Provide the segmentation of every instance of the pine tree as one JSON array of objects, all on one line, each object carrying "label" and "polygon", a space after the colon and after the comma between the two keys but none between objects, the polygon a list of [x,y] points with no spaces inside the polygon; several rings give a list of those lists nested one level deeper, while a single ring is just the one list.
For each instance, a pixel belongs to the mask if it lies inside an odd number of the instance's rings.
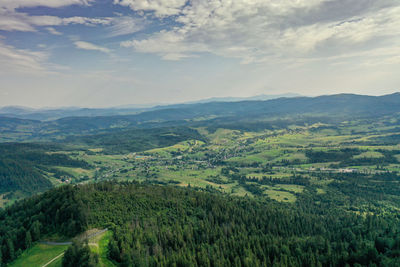
[{"label": "pine tree", "polygon": [[109,257],[114,260],[118,262],[122,261],[121,260],[120,255],[120,251],[118,246],[115,240],[112,238],[109,243],[108,245]]},{"label": "pine tree", "polygon": [[31,232],[33,241],[36,241],[40,239],[41,234],[40,229],[41,225],[39,221],[38,222],[37,220],[33,222],[31,226]]},{"label": "pine tree", "polygon": [[25,248],[27,249],[31,247],[32,245],[32,240],[30,231],[29,230],[26,232],[25,241]]},{"label": "pine tree", "polygon": [[8,254],[9,255],[6,255],[8,259],[8,261],[10,261],[14,260],[15,256],[14,245],[11,239],[7,239],[6,244],[6,250]]},{"label": "pine tree", "polygon": [[98,255],[91,252],[89,247],[87,243],[85,244],[84,244],[80,242],[74,242],[67,250],[64,255],[62,262],[62,267],[77,267],[75,266],[84,267],[94,267],[98,266],[99,258],[98,260]]}]

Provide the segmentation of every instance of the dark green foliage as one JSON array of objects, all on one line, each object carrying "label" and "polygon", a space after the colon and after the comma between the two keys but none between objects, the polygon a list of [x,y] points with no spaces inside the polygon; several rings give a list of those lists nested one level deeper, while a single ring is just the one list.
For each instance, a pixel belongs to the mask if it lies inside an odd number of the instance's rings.
[{"label": "dark green foliage", "polygon": [[193,190],[167,187],[154,187],[131,184],[98,184],[85,189],[86,202],[94,211],[89,220],[95,227],[105,223],[111,223],[114,234],[109,246],[109,257],[122,266],[168,266],[172,265],[191,266],[244,266],[269,266],[273,263],[285,266],[341,266],[358,263],[362,265],[387,263],[394,264],[399,263],[395,256],[395,246],[390,243],[385,250],[375,248],[375,239],[380,236],[395,240],[400,230],[399,218],[389,216],[385,218],[369,216],[365,218],[352,214],[314,205],[308,198],[301,198],[301,209],[262,200],[252,200],[244,198],[233,198],[212,194],[197,192]]},{"label": "dark green foliage", "polygon": [[13,260],[15,257],[15,250],[13,242],[11,239],[7,239],[5,242],[4,247],[4,258],[5,262]]},{"label": "dark green foliage", "polygon": [[31,247],[32,245],[32,239],[29,229],[26,233],[25,240],[25,248],[27,249]]},{"label": "dark green foliage", "polygon": [[[400,134],[391,134],[393,135],[381,136],[373,138],[372,137],[372,141],[376,144],[387,144],[396,145],[400,143]],[[400,132],[400,129],[398,128],[396,128],[395,131]]]},{"label": "dark green foliage", "polygon": [[348,160],[355,155],[362,153],[357,149],[355,149],[345,148],[347,149],[325,151],[319,151],[307,150],[305,153],[308,158],[310,163],[325,162],[331,162]]},{"label": "dark green foliage", "polygon": [[91,136],[75,137],[68,138],[66,142],[79,143],[92,147],[100,147],[105,149],[105,152],[112,153],[125,153],[142,151],[154,148],[170,146],[182,141],[193,139],[199,140],[203,139],[199,133],[195,130],[187,127],[174,127],[170,128],[142,129],[127,130],[115,133],[111,133]]},{"label": "dark green foliage", "polygon": [[376,150],[376,152],[380,152],[384,156],[379,158],[365,157],[354,158],[354,156],[358,155],[366,151],[361,150],[357,148],[343,148],[345,149],[336,150],[320,151],[306,150],[305,154],[308,158],[309,163],[334,162],[340,162],[336,164],[331,164],[331,167],[339,167],[353,166],[374,165],[385,166],[394,163],[399,163],[393,155],[400,154],[400,151],[396,150]]},{"label": "dark green foliage", "polygon": [[[33,240],[39,240],[41,236],[40,230],[41,226],[41,223],[37,220],[35,220],[31,225],[30,229],[31,229]],[[57,222],[57,217],[56,220]]]},{"label": "dark green foliage", "polygon": [[75,167],[88,168],[89,166],[87,162],[73,159],[66,154],[56,153],[49,153],[62,149],[62,147],[58,145],[48,144],[24,143],[2,143],[0,146],[0,153],[1,158],[4,158],[18,161],[29,162],[30,164],[49,166],[58,166]]},{"label": "dark green foliage", "polygon": [[[16,258],[16,251],[24,250],[29,244],[38,241],[44,235],[55,233],[72,237],[86,229],[87,225],[87,211],[84,210],[84,206],[76,188],[69,186],[65,186],[60,188],[51,190],[41,195],[36,196],[20,201],[4,210],[0,211],[0,246],[3,250],[3,261],[7,263]],[[31,242],[29,242],[29,234],[31,237]]]},{"label": "dark green foliage", "polygon": [[67,250],[64,255],[62,262],[62,266],[65,267],[94,267],[98,266],[99,261],[98,256],[97,254],[91,252],[89,247],[87,243],[84,243],[75,241]]},{"label": "dark green foliage", "polygon": [[0,144],[0,193],[7,192],[11,192],[19,190],[28,195],[34,193],[41,192],[52,187],[51,182],[43,175],[43,171],[50,171],[54,169],[53,166],[80,167],[85,168],[90,167],[88,163],[80,160],[71,159],[67,154],[53,153],[48,153],[60,148],[53,145],[38,144],[30,143],[6,143],[4,144]]},{"label": "dark green foliage", "polygon": [[[8,262],[15,258],[16,252],[25,249],[28,229],[31,234],[33,243],[39,236],[57,232],[72,236],[90,227],[108,228],[114,232],[108,247],[109,258],[120,266],[342,266],[348,264],[352,266],[395,266],[399,264],[400,244],[400,217],[397,213],[377,216],[359,216],[351,212],[346,212],[340,208],[340,200],[333,194],[327,193],[323,198],[310,192],[298,196],[298,201],[293,205],[282,204],[264,199],[252,199],[225,196],[217,193],[202,192],[195,188],[185,188],[129,183],[104,183],[73,186],[65,186],[17,203],[0,214],[0,232],[3,261]],[[81,264],[76,262],[95,263],[97,258],[90,253],[84,244],[73,244],[63,261],[64,266],[94,266]]]},{"label": "dark green foliage", "polygon": [[0,193],[18,190],[29,193],[39,192],[49,188],[52,186],[51,182],[47,179],[43,177],[43,175],[28,162],[21,162],[14,160],[6,159],[2,159],[0,156]]}]

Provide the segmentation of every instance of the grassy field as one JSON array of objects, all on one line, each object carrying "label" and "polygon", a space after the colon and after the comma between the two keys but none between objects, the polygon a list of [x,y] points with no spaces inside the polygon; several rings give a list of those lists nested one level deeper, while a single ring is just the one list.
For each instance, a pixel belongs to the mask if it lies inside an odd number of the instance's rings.
[{"label": "grassy field", "polygon": [[355,159],[364,158],[381,158],[385,156],[382,153],[374,151],[366,151],[368,152],[364,152],[358,155],[354,156]]},{"label": "grassy field", "polygon": [[[8,266],[13,267],[40,267],[48,263],[47,267],[60,267],[62,262],[62,255],[67,249],[69,245],[55,245],[35,244],[33,247],[27,250],[15,261]],[[89,245],[92,251],[96,252],[99,256],[99,267],[113,267],[115,266],[112,262],[107,259],[107,248],[112,232],[108,231],[89,239]],[[53,258],[55,260],[49,263]]]},{"label": "grassy field", "polygon": [[278,189],[289,191],[295,193],[302,193],[304,190],[304,186],[299,185],[283,184],[278,184],[273,187]]},{"label": "grassy field", "polygon": [[[69,246],[53,246],[42,244],[35,244],[33,247],[27,250],[15,261],[8,266],[13,267],[39,267],[44,265],[50,261],[64,252]],[[49,267],[61,266],[61,257],[57,262],[53,262]]]},{"label": "grassy field", "polygon": [[111,235],[112,237],[112,231],[108,231],[104,233],[93,238],[93,239],[89,240],[89,245],[91,250],[99,255],[99,267],[115,267],[115,266],[107,257],[107,247],[110,240]]},{"label": "grassy field", "polygon": [[[334,126],[327,124],[319,123],[308,125],[291,125],[285,129],[273,130],[265,130],[254,132],[218,128],[214,132],[204,127],[196,129],[204,136],[204,141],[194,140],[186,140],[171,146],[124,154],[106,155],[101,148],[95,147],[84,150],[54,152],[70,154],[73,158],[88,162],[92,167],[88,169],[61,167],[55,167],[60,170],[70,174],[72,183],[85,183],[93,181],[110,180],[121,180],[175,184],[182,186],[193,186],[205,188],[211,186],[220,191],[237,195],[252,195],[246,186],[221,173],[223,166],[234,166],[238,174],[249,180],[257,179],[262,185],[262,179],[289,179],[296,174],[311,178],[312,183],[319,186],[328,184],[328,180],[320,180],[312,178],[314,173],[341,171],[348,169],[354,169],[359,172],[400,171],[400,153],[395,152],[400,149],[400,144],[375,143],[376,138],[385,138],[391,135],[383,132],[392,130],[394,126],[385,126],[384,122],[374,123],[359,121],[348,121]],[[327,160],[311,160],[307,156],[309,152],[338,153],[344,149],[358,150],[348,158],[348,165],[341,156]],[[291,200],[295,199],[289,193],[302,193],[295,184],[281,185],[281,189],[290,195],[282,197]],[[56,186],[66,183],[50,175],[49,180]],[[0,197],[0,205],[4,206],[8,202]],[[275,193],[269,192],[270,196],[280,200]],[[395,151],[389,157],[387,151]]]},{"label": "grassy field", "polygon": [[61,267],[62,265],[62,259],[64,258],[60,257],[58,258],[46,266],[47,267]]},{"label": "grassy field", "polygon": [[296,201],[296,196],[291,193],[284,191],[275,190],[271,189],[268,189],[264,191],[264,195],[265,194],[270,198],[277,201],[282,202],[292,202],[292,203]]},{"label": "grassy field", "polygon": [[[335,128],[329,128],[329,125],[317,124],[306,126],[295,126],[281,130],[253,132],[224,129],[218,129],[211,133],[204,128],[198,129],[208,142],[190,140],[181,142],[172,146],[148,150],[143,152],[120,155],[104,155],[101,150],[95,149],[91,150],[92,154],[79,152],[79,158],[87,161],[96,168],[90,173],[85,173],[90,177],[96,177],[100,179],[114,179],[144,181],[156,181],[167,183],[174,181],[177,185],[203,187],[211,186],[223,192],[241,196],[248,195],[254,195],[243,186],[221,174],[222,165],[215,165],[211,162],[217,158],[238,169],[238,174],[250,179],[288,179],[295,173],[299,173],[306,177],[311,177],[308,172],[332,172],[335,168],[339,171],[348,168],[356,169],[360,172],[374,172],[377,167],[375,163],[358,165],[350,164],[346,166],[341,162],[342,158],[325,162],[310,162],[306,151],[317,151],[329,153],[343,149],[351,149],[356,148],[360,151],[350,158],[354,160],[384,159],[383,150],[392,151],[400,147],[392,145],[367,145],[370,139],[386,135],[378,133],[368,125],[363,125],[356,122],[349,122]],[[271,188],[263,193],[276,200],[290,202],[296,201],[295,193],[302,193],[304,188],[294,184],[282,184]],[[400,170],[400,163],[393,162],[385,166],[385,170],[394,171]],[[319,186],[328,184],[329,181],[310,179],[312,183]],[[265,165],[272,166],[270,172],[262,170]],[[83,175],[75,170],[64,170],[73,172],[75,176]],[[358,131],[368,131],[363,134],[353,134]],[[400,154],[393,156],[400,162]],[[332,167],[341,163],[341,168]],[[363,141],[363,145],[356,143]]]},{"label": "grassy field", "polygon": [[[230,195],[272,199],[289,205],[312,195],[317,198],[336,197],[345,203],[346,201],[345,188],[339,186],[348,179],[356,179],[345,175],[353,172],[360,176],[354,182],[361,191],[363,187],[378,188],[389,191],[386,201],[378,204],[380,209],[382,205],[390,211],[398,210],[396,203],[400,197],[390,188],[380,187],[383,181],[373,177],[390,172],[400,172],[400,144],[380,142],[375,141],[386,138],[388,134],[381,132],[392,128],[377,126],[363,125],[356,122],[348,122],[331,129],[326,125],[293,126],[283,130],[267,130],[256,132],[220,129],[210,133],[206,128],[199,129],[207,141],[189,140],[166,147],[131,153],[110,155],[97,148],[86,150],[58,152],[74,155],[75,159],[84,160],[92,166],[88,169],[64,167],[54,167],[71,175],[73,183],[83,183],[106,180],[123,180],[197,187],[212,191],[217,190]],[[68,246],[49,246],[38,244],[26,251],[14,262],[9,266],[41,266],[66,250]],[[109,267],[116,266],[107,259],[107,246],[112,233],[109,231],[89,241],[91,250],[99,254],[100,266]],[[10,201],[3,198],[4,194],[0,196],[0,207],[15,201],[22,192],[15,192]],[[49,178],[55,186],[64,184],[50,173]],[[62,256],[47,266],[61,266]],[[347,203],[342,206],[350,209],[352,204]],[[313,154],[321,155],[313,158]],[[360,194],[357,199],[364,196]],[[358,212],[363,212],[361,207]]]},{"label": "grassy field", "polygon": [[25,198],[27,195],[20,191],[14,191],[11,198],[5,198],[5,197],[7,194],[8,193],[0,194],[0,208],[4,208],[11,205],[16,201],[20,199]]}]

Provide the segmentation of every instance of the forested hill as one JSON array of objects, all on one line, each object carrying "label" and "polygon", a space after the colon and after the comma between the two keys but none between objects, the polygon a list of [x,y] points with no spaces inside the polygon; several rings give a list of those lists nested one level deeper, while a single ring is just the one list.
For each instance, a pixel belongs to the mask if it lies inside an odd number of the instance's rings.
[{"label": "forested hill", "polygon": [[73,159],[66,154],[54,153],[50,153],[55,149],[59,149],[58,146],[52,145],[25,143],[4,143],[0,145],[0,194],[7,193],[6,198],[11,198],[14,191],[19,191],[24,195],[41,192],[52,187],[52,185],[45,173],[52,172],[58,178],[63,175],[69,175],[55,168],[58,166],[76,167],[89,168],[88,162]]},{"label": "forested hill", "polygon": [[75,123],[80,125],[86,123],[93,127],[104,128],[109,127],[114,124],[120,124],[124,123],[132,125],[155,121],[170,121],[191,120],[199,117],[203,119],[218,117],[227,117],[234,116],[254,118],[254,116],[261,118],[268,116],[298,114],[336,115],[359,116],[378,116],[400,112],[400,93],[394,94],[376,97],[377,96],[367,96],[347,94],[313,97],[282,98],[264,101],[217,102],[196,104],[181,105],[166,107],[162,109],[144,112],[134,115],[102,117],[88,118],[90,117],[82,117],[78,118],[74,117],[65,118],[55,121],[60,125],[67,125]]},{"label": "forested hill", "polygon": [[186,127],[159,127],[161,128],[147,129],[143,129],[123,130],[113,133],[79,136],[73,136],[66,138],[65,143],[79,144],[83,146],[96,147],[101,147],[105,153],[127,153],[143,151],[156,148],[171,146],[183,141],[190,140],[204,140],[204,137],[200,135],[197,130]]},{"label": "forested hill", "polygon": [[73,236],[89,228],[96,227],[101,228],[108,227],[114,234],[108,245],[108,257],[118,266],[318,266],[400,266],[400,218],[394,215],[376,216],[372,215],[360,216],[354,213],[349,213],[320,201],[316,205],[310,195],[304,195],[299,201],[300,208],[263,199],[255,199],[230,197],[216,193],[201,192],[191,188],[181,188],[130,183],[107,183],[73,186],[64,186],[19,202],[0,213],[0,261],[7,263],[15,259],[22,251],[47,235],[56,233],[68,236]]},{"label": "forested hill", "polygon": [[367,117],[377,117],[400,112],[400,92],[391,95],[379,96],[369,96],[346,94],[312,97],[282,98],[264,101],[218,102],[174,105],[162,107],[158,107],[153,110],[131,115],[96,116],[76,117],[67,117],[50,121],[39,121],[0,117],[0,131],[3,135],[0,141],[8,141],[35,140],[77,134],[96,134],[102,131],[115,131],[132,127],[139,128],[150,128],[161,123],[168,123],[168,126],[194,122],[198,125],[205,125],[214,118],[234,120],[244,119],[251,121],[284,116],[299,116],[303,115],[336,117],[341,116],[352,118]]}]

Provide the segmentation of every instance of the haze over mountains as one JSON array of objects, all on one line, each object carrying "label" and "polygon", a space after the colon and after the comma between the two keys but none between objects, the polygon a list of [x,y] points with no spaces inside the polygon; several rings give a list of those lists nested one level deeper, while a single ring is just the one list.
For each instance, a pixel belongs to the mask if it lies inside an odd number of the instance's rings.
[{"label": "haze over mountains", "polygon": [[152,103],[148,104],[136,104],[112,107],[108,108],[95,108],[73,107],[47,108],[32,108],[20,106],[10,106],[0,107],[0,116],[10,117],[24,119],[39,120],[43,121],[50,120],[54,120],[65,117],[98,116],[127,115],[135,114],[140,112],[158,109],[163,109],[169,107],[178,107],[183,104],[211,103],[212,102],[234,102],[254,100],[267,100],[288,97],[298,97],[302,95],[294,93],[286,93],[288,94],[270,95],[263,94],[250,97],[217,97],[195,101],[191,101],[183,103],[173,104]]},{"label": "haze over mountains", "polygon": [[[232,102],[214,102],[187,104],[180,104],[165,106],[158,106],[147,109],[71,109],[49,110],[42,112],[30,113],[20,108],[2,108],[3,112],[8,112],[0,115],[0,133],[3,133],[1,141],[12,141],[33,140],[52,137],[61,135],[65,136],[77,134],[93,134],[101,132],[115,131],[119,129],[138,128],[151,128],[155,126],[172,126],[183,125],[200,126],[212,123],[227,124],[240,121],[248,123],[255,123],[278,118],[284,116],[309,116],[313,117],[328,116],[332,118],[341,116],[362,117],[373,117],[400,112],[400,92],[388,95],[378,96],[371,96],[348,94],[343,94],[313,97],[280,98],[268,100],[251,100]],[[7,133],[14,133],[13,139],[7,139]]]},{"label": "haze over mountains", "polygon": [[[62,261],[60,257],[57,267],[80,266],[97,267],[96,256],[85,244],[66,246],[56,253],[47,254],[52,247],[37,251],[44,241],[55,235],[65,241],[78,236],[84,232],[107,228],[111,232],[99,244],[89,243],[92,247],[99,247],[100,261],[116,267],[129,266],[186,266],[273,266],[279,261],[281,266],[399,266],[400,240],[399,208],[400,204],[400,94],[373,96],[346,94],[312,97],[279,98],[268,100],[224,101],[178,104],[135,111],[131,114],[120,114],[113,109],[91,110],[66,109],[55,115],[80,114],[51,120],[52,111],[48,111],[47,120],[34,120],[0,116],[0,208],[0,239],[1,261],[13,266],[42,266],[66,251]],[[94,258],[92,265],[66,264],[88,258]],[[70,254],[85,247],[88,255]],[[23,113],[19,108],[7,108],[6,112]],[[32,258],[40,260],[40,264],[31,265]]]}]

